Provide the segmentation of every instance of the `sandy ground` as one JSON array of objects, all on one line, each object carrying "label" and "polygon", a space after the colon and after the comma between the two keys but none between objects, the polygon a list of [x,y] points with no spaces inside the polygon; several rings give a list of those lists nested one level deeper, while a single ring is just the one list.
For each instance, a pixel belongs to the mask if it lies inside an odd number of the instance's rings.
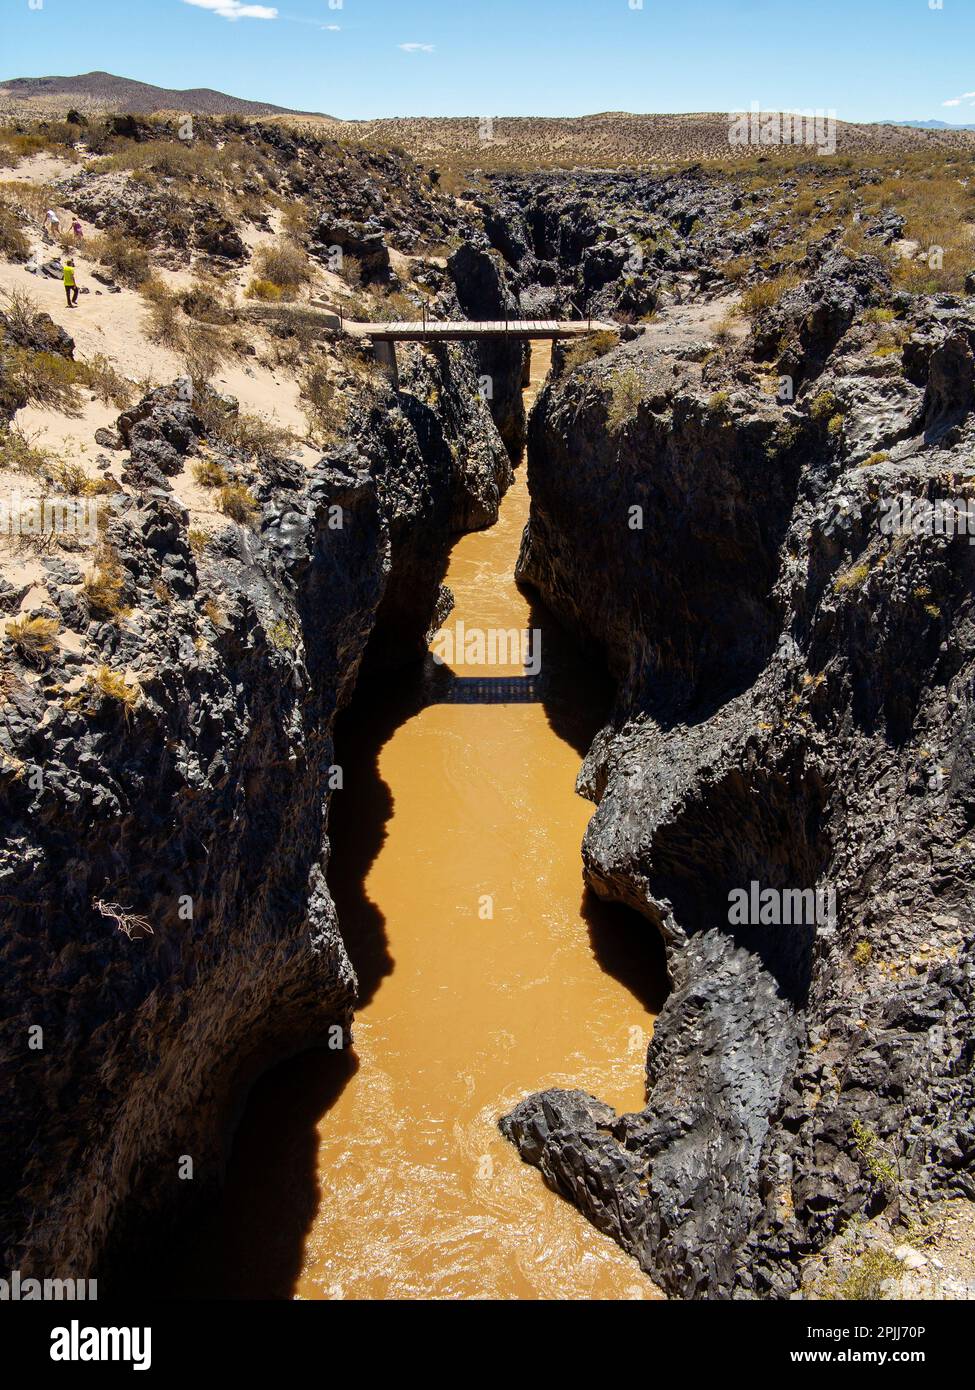
[{"label": "sandy ground", "polygon": [[[96,263],[86,255],[83,245],[74,254],[78,283],[82,290],[76,309],[68,309],[61,280],[31,273],[25,266],[0,261],[0,306],[4,292],[24,291],[74,339],[76,360],[103,355],[139,389],[170,382],[185,372],[179,355],[150,341],[146,333],[147,303],[137,291],[125,288],[114,294],[91,276]],[[125,455],[105,450],[93,439],[98,428],[113,428],[120,411],[82,393],[82,407],[76,416],[32,404],[16,414],[12,423],[32,445],[83,468],[92,478],[104,474],[97,464],[109,460],[116,479]],[[288,430],[301,442],[308,428],[295,373],[287,368],[276,370],[254,357],[229,358],[213,377],[214,387],[237,398],[242,412],[257,415]],[[45,602],[44,575],[30,543],[0,537],[0,574],[18,589],[26,588],[19,611],[34,612]],[[193,458],[183,473],[171,479],[175,495],[190,512],[192,526],[208,530],[218,530],[228,523],[214,507],[215,491],[199,486],[192,477]],[[17,169],[0,171],[0,181],[19,179],[35,183],[60,177],[74,167],[45,156],[22,162]],[[23,475],[3,473],[0,477],[2,494],[34,495],[38,487]],[[280,219],[274,215],[269,233],[248,227],[243,236],[252,252],[276,237]],[[160,267],[155,273],[172,289],[188,286],[194,278],[191,269],[171,270]],[[45,262],[60,254],[58,247],[45,243],[39,231],[32,240],[32,262]],[[252,272],[250,262],[226,282],[240,302]],[[261,328],[256,325],[241,330],[262,357],[270,343]],[[321,450],[298,441],[290,451],[310,467],[320,458]],[[315,280],[314,293],[334,296],[336,276],[324,272]],[[83,551],[75,557],[84,569],[90,568],[91,557]],[[69,225],[70,209],[58,208],[64,226]]]},{"label": "sandy ground", "polygon": [[[0,184],[25,181],[35,184],[53,183],[76,172],[82,166],[77,162],[73,162],[51,154],[40,154],[27,159],[22,159],[15,167],[0,169]],[[60,214],[62,209],[54,208]]]},{"label": "sandy ground", "polygon": [[[182,374],[182,363],[176,354],[151,342],[145,333],[146,303],[136,291],[122,288],[121,293],[111,293],[91,277],[92,263],[79,251],[75,256],[78,284],[91,292],[80,294],[77,309],[68,309],[61,281],[30,273],[22,266],[0,262],[0,291],[27,290],[43,310],[76,341],[76,357],[87,358],[103,353],[125,376],[138,383],[149,380],[157,384],[173,380]],[[300,405],[298,383],[285,372],[274,372],[254,361],[232,361],[219,368],[213,384],[238,397],[243,410],[263,415],[302,436],[308,427]],[[175,289],[193,281],[191,272],[159,270],[159,278]],[[45,248],[48,257],[54,253],[51,248]]]}]

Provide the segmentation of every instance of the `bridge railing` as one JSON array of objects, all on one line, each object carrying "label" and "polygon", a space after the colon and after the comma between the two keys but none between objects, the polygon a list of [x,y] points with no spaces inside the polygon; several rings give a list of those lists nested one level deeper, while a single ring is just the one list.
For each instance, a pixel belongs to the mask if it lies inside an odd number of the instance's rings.
[{"label": "bridge railing", "polygon": [[574,310],[579,316],[580,320],[585,317],[587,318],[587,330],[592,331],[592,313],[590,309],[587,316],[583,311],[575,302],[570,300],[569,305],[570,309]]}]

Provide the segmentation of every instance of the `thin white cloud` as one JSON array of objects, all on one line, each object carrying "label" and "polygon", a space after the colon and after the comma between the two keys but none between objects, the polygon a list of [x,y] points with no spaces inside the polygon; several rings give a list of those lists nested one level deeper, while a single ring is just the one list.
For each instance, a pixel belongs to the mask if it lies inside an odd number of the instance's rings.
[{"label": "thin white cloud", "polygon": [[323,30],[331,32],[341,32],[341,26],[336,24],[330,24],[321,26]]},{"label": "thin white cloud", "polygon": [[941,103],[943,107],[957,107],[964,103],[971,105],[975,105],[975,91],[962,93],[961,97],[948,99]]},{"label": "thin white cloud", "polygon": [[399,44],[398,47],[403,51],[409,53],[419,52],[432,53],[436,50],[434,44],[428,44],[413,42]]},{"label": "thin white cloud", "polygon": [[242,3],[242,0],[183,0],[183,3],[198,7],[230,21],[245,19],[266,20],[276,20],[279,13],[277,8],[263,5]]}]

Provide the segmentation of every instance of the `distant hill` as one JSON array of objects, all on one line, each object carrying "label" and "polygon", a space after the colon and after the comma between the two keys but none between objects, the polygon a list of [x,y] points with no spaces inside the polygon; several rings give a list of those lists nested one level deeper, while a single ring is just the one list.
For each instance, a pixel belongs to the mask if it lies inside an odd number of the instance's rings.
[{"label": "distant hill", "polygon": [[180,90],[163,88],[103,72],[92,72],[83,75],[15,78],[0,83],[0,112],[11,114],[21,111],[26,115],[61,114],[73,107],[84,113],[119,112],[146,114],[162,111],[177,111],[195,115],[235,114],[249,116],[294,115],[317,115],[271,104],[246,100],[207,88]]},{"label": "distant hill", "polygon": [[[440,167],[491,170],[508,169],[645,167],[649,165],[753,158],[762,154],[826,161],[811,148],[796,145],[787,150],[730,144],[728,113],[650,113],[606,112],[582,117],[441,117],[406,117],[329,123],[329,133],[381,147],[400,145],[417,158]],[[905,155],[914,151],[951,148],[975,153],[975,135],[957,127],[927,130],[894,125],[838,122],[836,130],[836,154],[860,157]]]},{"label": "distant hill", "polygon": [[975,124],[952,123],[941,120],[890,120],[877,123],[880,124],[919,129],[927,129],[951,131],[956,130],[975,130]]}]

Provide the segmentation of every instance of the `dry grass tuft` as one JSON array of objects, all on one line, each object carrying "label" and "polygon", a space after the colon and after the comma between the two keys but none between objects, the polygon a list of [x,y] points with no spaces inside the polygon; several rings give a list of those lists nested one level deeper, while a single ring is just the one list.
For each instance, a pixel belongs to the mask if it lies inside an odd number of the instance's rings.
[{"label": "dry grass tuft", "polygon": [[109,619],[121,617],[127,611],[123,602],[126,576],[115,553],[107,550],[101,561],[93,571],[83,579],[82,592],[93,615]]},{"label": "dry grass tuft", "polygon": [[253,522],[260,510],[257,500],[247,487],[240,484],[232,483],[221,488],[217,497],[217,508],[232,520],[244,525]]},{"label": "dry grass tuft", "polygon": [[97,695],[105,699],[116,701],[121,704],[127,714],[135,706],[141,693],[141,688],[137,682],[131,683],[127,682],[123,674],[115,671],[103,663],[88,678],[89,688]]},{"label": "dry grass tuft", "polygon": [[59,620],[40,617],[31,619],[25,616],[7,623],[6,634],[24,663],[40,670],[45,669],[58,646],[57,639],[60,629]]}]

